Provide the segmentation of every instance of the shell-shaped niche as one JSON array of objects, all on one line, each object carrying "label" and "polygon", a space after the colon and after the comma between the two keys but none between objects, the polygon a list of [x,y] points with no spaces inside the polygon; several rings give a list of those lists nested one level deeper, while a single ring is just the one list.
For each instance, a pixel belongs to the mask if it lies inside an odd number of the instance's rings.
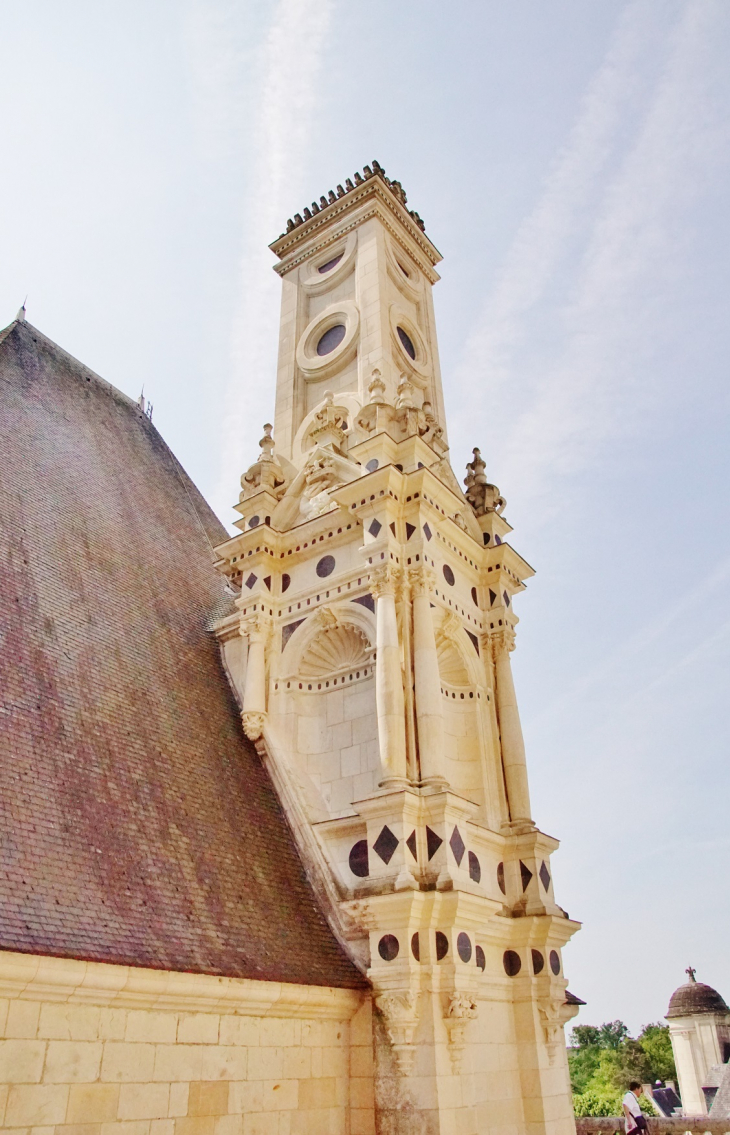
[{"label": "shell-shaped niche", "polygon": [[438,645],[437,651],[439,672],[441,680],[448,685],[457,687],[461,686],[465,687],[469,685],[469,676],[464,662],[455,646],[449,640],[442,641]]},{"label": "shell-shaped niche", "polygon": [[370,644],[364,634],[353,625],[338,625],[321,631],[305,651],[299,667],[300,676],[307,678],[321,678],[342,670],[350,670],[368,664],[372,653]]}]

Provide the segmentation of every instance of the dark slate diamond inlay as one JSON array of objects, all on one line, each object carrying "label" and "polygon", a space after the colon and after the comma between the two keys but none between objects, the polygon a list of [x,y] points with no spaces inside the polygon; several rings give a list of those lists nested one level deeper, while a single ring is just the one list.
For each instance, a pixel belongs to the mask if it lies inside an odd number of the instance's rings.
[{"label": "dark slate diamond inlay", "polygon": [[382,525],[377,519],[373,519],[368,528],[368,532],[374,537],[377,537],[382,527]]},{"label": "dark slate diamond inlay", "polygon": [[394,537],[396,536],[396,533],[395,522],[390,522],[389,527]]},{"label": "dark slate diamond inlay", "polygon": [[472,643],[478,656],[480,654],[480,650],[478,637],[471,632],[467,628],[466,632]]},{"label": "dark slate diamond inlay", "polygon": [[549,889],[551,879],[549,871],[545,862],[543,861],[539,872],[539,876],[545,890]]},{"label": "dark slate diamond inlay", "polygon": [[520,860],[520,869],[523,892],[526,890],[533,876],[533,874],[527,866]]},{"label": "dark slate diamond inlay", "polygon": [[375,611],[375,602],[372,594],[368,593],[366,595],[360,596],[353,599],[352,601],[365,607],[374,613]]},{"label": "dark slate diamond inlay", "polygon": [[269,591],[271,590],[271,576],[266,576],[263,581],[265,586],[266,586]]},{"label": "dark slate diamond inlay", "polygon": [[505,589],[505,591],[503,591],[503,596],[505,604],[508,608],[510,605],[510,599],[508,594]]},{"label": "dark slate diamond inlay", "polygon": [[460,866],[466,850],[463,840],[457,826],[455,826],[450,841],[450,846],[458,866]]},{"label": "dark slate diamond inlay", "polygon": [[442,838],[427,826],[426,828],[427,846],[428,860],[430,861],[436,853],[443,842]]},{"label": "dark slate diamond inlay", "polygon": [[495,602],[497,597],[496,593],[491,589],[489,589],[490,605],[494,605]]},{"label": "dark slate diamond inlay", "polygon": [[425,536],[428,541],[430,541],[432,537],[432,532],[427,522],[423,527],[423,531]]},{"label": "dark slate diamond inlay", "polygon": [[406,523],[406,538],[408,542],[416,529],[416,526],[407,522]]},{"label": "dark slate diamond inlay", "polygon": [[389,863],[399,843],[398,839],[386,824],[382,829],[373,846],[373,849],[386,865]]},{"label": "dark slate diamond inlay", "polygon": [[257,580],[257,576],[252,572],[248,577],[245,582],[245,586],[250,589],[253,587]]},{"label": "dark slate diamond inlay", "polygon": [[288,624],[282,628],[282,650],[285,648],[291,636],[295,631],[305,620],[304,619],[300,619]]},{"label": "dark slate diamond inlay", "polygon": [[415,828],[406,841],[406,845],[415,860],[417,861],[417,848],[416,833]]}]

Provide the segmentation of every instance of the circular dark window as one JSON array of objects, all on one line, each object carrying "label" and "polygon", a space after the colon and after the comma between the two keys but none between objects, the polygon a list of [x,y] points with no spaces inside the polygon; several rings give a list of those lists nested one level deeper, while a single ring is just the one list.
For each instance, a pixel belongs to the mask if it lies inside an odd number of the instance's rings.
[{"label": "circular dark window", "polygon": [[478,598],[477,591],[476,587],[471,587],[471,597],[474,604],[478,606]]},{"label": "circular dark window", "polygon": [[503,957],[503,963],[505,971],[509,977],[515,976],[520,972],[521,966],[521,960],[519,954],[512,950],[505,950]]},{"label": "circular dark window", "polygon": [[457,943],[457,948],[459,956],[464,963],[468,963],[471,959],[472,953],[472,945],[469,937],[466,933],[462,932],[458,934]]},{"label": "circular dark window", "polygon": [[533,973],[538,976],[544,968],[545,962],[543,954],[538,949],[531,949],[532,957]]},{"label": "circular dark window", "polygon": [[481,879],[481,868],[479,860],[475,853],[470,850],[468,854],[469,874],[473,882],[479,883]]},{"label": "circular dark window", "polygon": [[258,515],[252,516],[249,521],[249,528],[255,528],[260,522],[260,517]]},{"label": "circular dark window", "polygon": [[291,579],[288,574],[284,573],[281,578],[281,590],[283,594],[289,587],[291,583]]},{"label": "circular dark window", "polygon": [[349,855],[349,863],[350,869],[355,876],[362,878],[368,877],[369,872],[369,868],[368,845],[366,840],[360,840],[355,843],[352,848]]},{"label": "circular dark window", "polygon": [[382,959],[389,962],[393,960],[398,956],[399,950],[399,941],[394,935],[388,934],[382,937],[378,944],[378,951]]},{"label": "circular dark window", "polygon": [[341,261],[343,254],[342,252],[323,265],[319,266],[318,271],[321,275],[329,271]]},{"label": "circular dark window", "polygon": [[483,948],[478,944],[475,949],[475,958],[477,967],[484,972],[486,964],[485,955]]},{"label": "circular dark window", "polygon": [[397,329],[398,336],[405,351],[411,359],[415,360],[416,356],[415,348],[411,339],[407,333],[402,327],[398,326]]},{"label": "circular dark window", "polygon": [[412,935],[411,942],[411,947],[412,953],[414,957],[417,961],[420,961],[420,946],[419,935],[417,931]]},{"label": "circular dark window", "polygon": [[436,931],[435,939],[436,943],[436,956],[439,961],[443,959],[447,955],[449,946],[448,940],[445,934],[440,931]]},{"label": "circular dark window", "polygon": [[316,566],[316,573],[320,578],[324,578],[330,575],[333,571],[335,567],[335,561],[334,557],[330,555],[326,555],[319,560]]},{"label": "circular dark window", "polygon": [[499,887],[502,893],[506,895],[504,863],[502,862],[498,864],[497,871],[497,879]]},{"label": "circular dark window", "polygon": [[450,586],[453,586],[455,582],[454,572],[448,564],[444,564],[443,567],[443,574],[446,581]]},{"label": "circular dark window", "polygon": [[337,324],[326,330],[319,340],[316,348],[318,356],[326,356],[338,347],[345,337],[346,329],[344,324]]},{"label": "circular dark window", "polygon": [[559,955],[556,950],[552,950],[549,955],[550,967],[554,975],[560,975],[561,963]]},{"label": "circular dark window", "polygon": [[377,458],[373,458],[366,463],[366,469],[370,472],[374,471],[379,467],[379,462]]}]

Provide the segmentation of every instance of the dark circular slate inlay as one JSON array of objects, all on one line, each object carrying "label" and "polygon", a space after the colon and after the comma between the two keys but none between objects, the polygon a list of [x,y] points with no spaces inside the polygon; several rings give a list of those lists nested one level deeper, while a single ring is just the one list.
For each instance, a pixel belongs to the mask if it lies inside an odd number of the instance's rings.
[{"label": "dark circular slate inlay", "polygon": [[419,933],[415,932],[412,936],[411,941],[411,947],[412,953],[414,957],[417,961],[420,961],[420,946]]},{"label": "dark circular slate inlay", "polygon": [[478,597],[476,587],[471,587],[471,597],[474,604],[478,606]]},{"label": "dark circular slate inlay", "polygon": [[254,516],[249,519],[249,527],[254,528],[259,525],[260,521],[260,517],[257,515]]},{"label": "dark circular slate inlay", "polygon": [[359,840],[353,846],[349,855],[349,863],[350,869],[355,876],[362,878],[368,877],[369,872],[369,860],[367,840]]},{"label": "dark circular slate inlay", "polygon": [[411,359],[416,359],[416,353],[414,345],[410,337],[402,327],[398,326],[397,331],[400,341],[405,351]]},{"label": "dark circular slate inlay", "polygon": [[486,964],[485,954],[483,948],[478,944],[475,949],[475,959],[477,967],[483,972],[485,970]]},{"label": "dark circular slate inlay", "polygon": [[506,974],[512,977],[517,975],[521,969],[521,960],[519,955],[516,951],[510,950],[505,950],[503,957],[503,963]]},{"label": "dark circular slate inlay", "polygon": [[330,575],[333,571],[335,567],[335,558],[331,555],[326,555],[319,560],[316,566],[316,573],[320,578],[324,578]]},{"label": "dark circular slate inlay", "polygon": [[446,564],[443,567],[443,574],[446,581],[450,586],[453,586],[455,582],[455,578],[454,573],[450,565]]},{"label": "dark circular slate inlay", "polygon": [[344,324],[336,324],[325,331],[318,341],[316,351],[319,356],[326,356],[337,348],[345,337],[346,329]]},{"label": "dark circular slate inlay", "polygon": [[436,931],[435,939],[436,943],[436,956],[439,961],[443,959],[447,955],[449,947],[448,939],[444,933],[440,931]]},{"label": "dark circular slate inlay", "polygon": [[554,975],[560,975],[561,963],[559,954],[554,950],[552,950],[549,955],[550,967]]},{"label": "dark circular slate inlay", "polygon": [[532,957],[533,973],[538,976],[544,968],[545,964],[545,960],[543,954],[538,949],[531,949]]},{"label": "dark circular slate inlay", "polygon": [[291,583],[291,579],[288,574],[284,573],[281,578],[281,590],[283,594],[289,587]]},{"label": "dark circular slate inlay", "polygon": [[329,271],[339,263],[342,259],[344,253],[340,253],[323,265],[319,266],[318,273],[323,274]]},{"label": "dark circular slate inlay", "polygon": [[380,940],[378,944],[378,951],[382,959],[389,962],[393,960],[398,956],[399,950],[399,943],[396,936],[389,934],[385,934]]},{"label": "dark circular slate inlay", "polygon": [[470,938],[466,933],[460,932],[457,939],[457,949],[459,956],[464,963],[468,963],[471,959],[472,953],[472,947]]},{"label": "dark circular slate inlay", "polygon": [[504,864],[503,862],[499,862],[497,869],[497,879],[499,887],[502,893],[506,895]]},{"label": "dark circular slate inlay", "polygon": [[366,464],[366,469],[370,472],[375,471],[379,466],[379,462],[377,458],[371,458]]},{"label": "dark circular slate inlay", "polygon": [[474,852],[469,851],[468,855],[469,871],[470,878],[475,882],[479,883],[481,879],[481,866],[478,858]]}]

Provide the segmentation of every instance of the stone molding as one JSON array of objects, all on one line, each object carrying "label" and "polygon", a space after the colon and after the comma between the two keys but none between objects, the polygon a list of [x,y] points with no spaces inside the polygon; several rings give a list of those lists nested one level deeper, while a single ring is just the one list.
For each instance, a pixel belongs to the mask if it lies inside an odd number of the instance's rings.
[{"label": "stone molding", "polygon": [[469,1021],[475,1019],[478,1013],[477,1003],[467,994],[455,990],[450,996],[444,1019],[449,1036],[449,1048],[454,1074],[458,1075],[461,1071],[464,1050],[466,1046],[465,1031]]},{"label": "stone molding", "polygon": [[418,1022],[418,1012],[417,999],[411,991],[400,993],[386,993],[376,998],[376,1005],[384,1017],[387,1032],[392,1045],[399,1072],[406,1077],[411,1072],[415,1057],[414,1033]]},{"label": "stone molding", "polygon": [[350,1020],[367,995],[359,991],[317,986],[309,986],[133,967],[3,951],[0,955],[0,996],[74,1004],[180,1012],[207,1012],[221,1014]]}]

